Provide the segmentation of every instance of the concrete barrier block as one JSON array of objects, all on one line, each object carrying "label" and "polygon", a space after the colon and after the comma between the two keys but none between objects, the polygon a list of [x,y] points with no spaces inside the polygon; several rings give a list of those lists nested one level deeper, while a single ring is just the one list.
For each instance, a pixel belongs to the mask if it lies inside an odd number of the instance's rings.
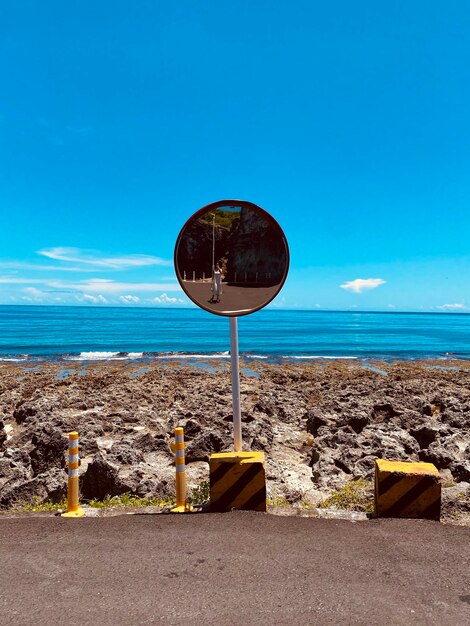
[{"label": "concrete barrier block", "polygon": [[210,510],[215,511],[227,511],[232,509],[243,510],[266,511],[266,488],[265,457],[263,452],[230,452],[226,453],[213,453],[210,458]]},{"label": "concrete barrier block", "polygon": [[381,517],[418,518],[440,520],[441,486],[439,472],[433,464],[421,462],[403,462],[383,460],[375,460],[375,516]]}]

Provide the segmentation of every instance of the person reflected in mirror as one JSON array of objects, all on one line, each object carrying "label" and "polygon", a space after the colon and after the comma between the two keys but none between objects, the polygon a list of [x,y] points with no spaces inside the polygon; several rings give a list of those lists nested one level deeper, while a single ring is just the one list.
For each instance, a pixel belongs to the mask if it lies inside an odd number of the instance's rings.
[{"label": "person reflected in mirror", "polygon": [[219,303],[220,299],[222,283],[222,270],[219,263],[217,263],[213,271],[212,286],[212,296],[209,302],[214,303]]}]

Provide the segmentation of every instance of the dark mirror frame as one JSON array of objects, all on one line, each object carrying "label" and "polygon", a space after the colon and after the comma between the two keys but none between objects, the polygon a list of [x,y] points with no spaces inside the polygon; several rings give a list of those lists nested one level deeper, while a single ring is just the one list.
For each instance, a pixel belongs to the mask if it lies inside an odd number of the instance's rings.
[{"label": "dark mirror frame", "polygon": [[[263,308],[273,301],[282,288],[287,278],[290,262],[290,258],[289,249],[286,237],[278,222],[266,211],[257,205],[251,202],[242,200],[225,199],[211,203],[203,207],[193,214],[185,223],[180,232],[176,241],[174,252],[174,267],[177,279],[186,296],[196,305],[210,313],[224,317],[239,317],[253,313]],[[286,254],[286,264],[284,273],[276,293],[266,301],[259,306],[254,308],[249,311],[241,313],[224,313],[210,309],[194,299],[185,289],[183,279],[179,272],[177,262],[179,246],[184,233],[189,224],[203,215],[212,210],[218,209],[225,206],[236,206],[249,208],[259,213],[280,235],[284,243]]]}]

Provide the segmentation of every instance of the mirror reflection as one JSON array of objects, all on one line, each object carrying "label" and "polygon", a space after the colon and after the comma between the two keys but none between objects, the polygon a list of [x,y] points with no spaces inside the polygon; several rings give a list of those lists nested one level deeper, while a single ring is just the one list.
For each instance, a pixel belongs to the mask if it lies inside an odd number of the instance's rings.
[{"label": "mirror reflection", "polygon": [[183,289],[190,299],[204,309],[217,314],[231,316],[245,315],[261,308],[270,302],[280,290],[287,275],[289,256],[286,238],[279,225],[266,211],[251,203],[226,201],[209,205],[192,216],[184,226],[178,238],[175,249],[175,267],[178,279]]}]

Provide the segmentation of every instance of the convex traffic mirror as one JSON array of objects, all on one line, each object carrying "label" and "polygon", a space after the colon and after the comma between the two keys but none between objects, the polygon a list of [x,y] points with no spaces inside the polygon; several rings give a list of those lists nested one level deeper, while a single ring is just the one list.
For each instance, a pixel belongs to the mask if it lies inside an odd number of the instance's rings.
[{"label": "convex traffic mirror", "polygon": [[195,304],[212,313],[231,317],[245,315],[260,309],[273,300],[284,284],[289,267],[289,252],[286,238],[281,228],[272,216],[256,205],[247,201],[225,200],[210,204],[196,212],[186,223],[179,234],[175,247],[175,268],[178,280],[185,293]]}]

